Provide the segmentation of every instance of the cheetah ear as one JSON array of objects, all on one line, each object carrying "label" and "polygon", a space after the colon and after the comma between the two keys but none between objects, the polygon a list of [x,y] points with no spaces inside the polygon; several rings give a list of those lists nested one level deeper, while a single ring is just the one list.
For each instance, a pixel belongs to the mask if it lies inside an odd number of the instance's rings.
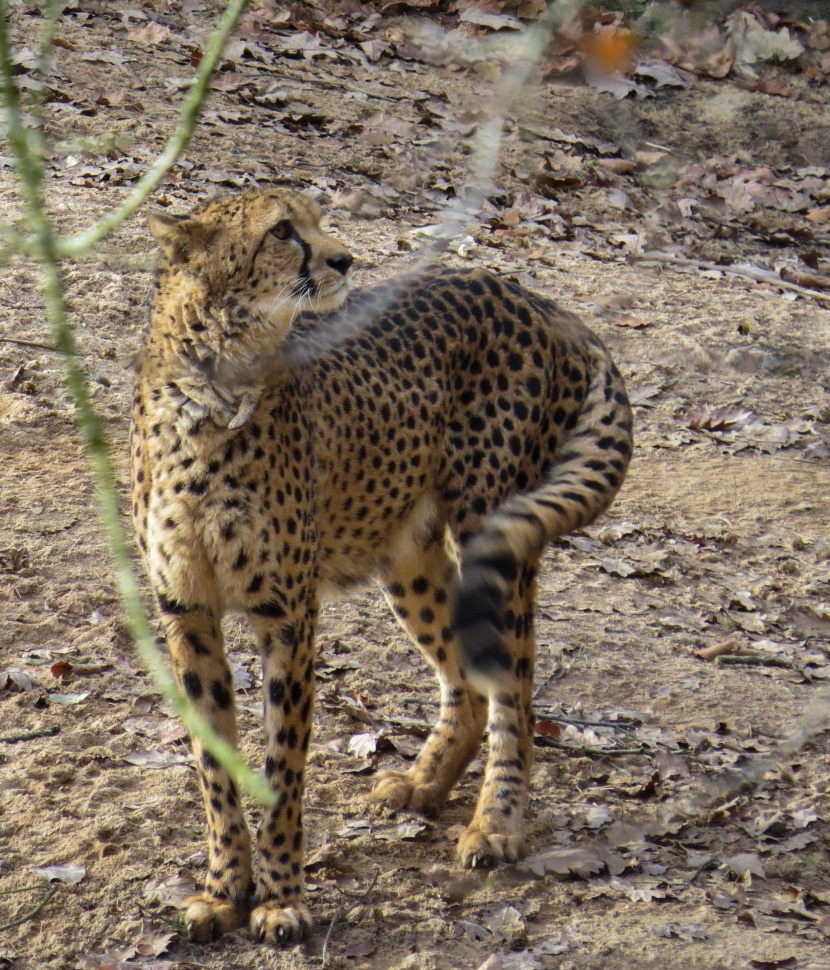
[{"label": "cheetah ear", "polygon": [[196,253],[206,251],[215,234],[215,229],[206,226],[200,220],[183,215],[177,216],[159,212],[154,212],[149,215],[148,221],[150,229],[165,254],[180,260],[185,260]]}]

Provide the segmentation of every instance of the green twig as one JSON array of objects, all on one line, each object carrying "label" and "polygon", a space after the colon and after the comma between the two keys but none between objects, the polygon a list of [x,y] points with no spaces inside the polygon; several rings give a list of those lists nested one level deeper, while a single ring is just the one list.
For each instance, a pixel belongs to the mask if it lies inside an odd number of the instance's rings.
[{"label": "green twig", "polygon": [[0,736],[0,743],[11,744],[19,743],[44,737],[48,737],[56,735],[61,731],[58,725],[53,725],[45,728],[10,735]]},{"label": "green twig", "polygon": [[4,890],[0,891],[0,896],[5,896],[15,894],[33,892],[42,888],[42,883],[38,883],[30,886],[21,888]]},{"label": "green twig", "polygon": [[44,897],[30,912],[19,918],[4,924],[0,925],[0,932],[22,924],[36,917],[58,890],[58,885],[50,885]]}]

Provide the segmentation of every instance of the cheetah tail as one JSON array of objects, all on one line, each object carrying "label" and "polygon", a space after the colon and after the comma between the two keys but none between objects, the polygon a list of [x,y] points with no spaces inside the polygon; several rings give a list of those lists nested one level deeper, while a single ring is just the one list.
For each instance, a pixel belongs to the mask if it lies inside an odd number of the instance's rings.
[{"label": "cheetah tail", "polygon": [[506,645],[505,628],[506,599],[511,586],[518,580],[523,563],[535,563],[549,543],[579,527],[586,526],[609,507],[623,481],[632,452],[632,414],[621,375],[602,346],[591,347],[597,365],[578,420],[568,440],[554,453],[546,481],[530,493],[512,496],[486,520],[464,548],[460,580],[454,606],[454,623],[466,665],[474,681],[484,688],[508,684],[513,678],[513,659]]}]

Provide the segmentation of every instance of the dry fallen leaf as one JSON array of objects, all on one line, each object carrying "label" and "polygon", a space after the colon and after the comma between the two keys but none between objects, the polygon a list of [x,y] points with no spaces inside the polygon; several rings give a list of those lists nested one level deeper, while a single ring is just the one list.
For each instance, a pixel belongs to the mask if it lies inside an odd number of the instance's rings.
[{"label": "dry fallen leaf", "polygon": [[348,749],[349,753],[354,755],[359,758],[367,758],[377,750],[377,742],[378,738],[377,734],[369,733],[361,733],[352,736],[349,741]]},{"label": "dry fallen leaf", "polygon": [[192,896],[197,895],[198,889],[194,880],[189,876],[177,873],[170,876],[157,879],[153,878],[149,880],[144,888],[144,897],[149,902],[176,909],[182,908]]},{"label": "dry fallen leaf", "polygon": [[29,871],[36,875],[40,876],[49,881],[56,881],[68,884],[77,884],[83,879],[86,873],[86,869],[84,866],[70,865],[56,865],[40,868],[31,868]]},{"label": "dry fallen leaf", "polygon": [[548,874],[575,875],[585,878],[597,874],[607,867],[602,853],[596,848],[590,845],[544,850],[529,856],[515,867],[518,872],[541,878]]},{"label": "dry fallen leaf", "polygon": [[165,750],[156,750],[136,749],[123,757],[123,761],[133,765],[146,768],[165,768],[187,763],[190,757]]},{"label": "dry fallen leaf", "polygon": [[134,943],[137,954],[141,956],[159,956],[166,952],[170,943],[177,936],[177,931],[164,929],[145,918],[141,933]]},{"label": "dry fallen leaf", "polygon": [[34,683],[29,675],[24,671],[15,668],[11,668],[0,673],[0,691],[11,686],[23,692],[31,692],[34,688]]},{"label": "dry fallen leaf", "polygon": [[739,878],[743,878],[748,873],[751,875],[766,879],[765,871],[759,855],[755,853],[746,852],[723,858],[723,866],[729,869]]},{"label": "dry fallen leaf", "polygon": [[65,705],[73,705],[80,704],[89,697],[89,693],[51,693],[47,695],[50,702]]},{"label": "dry fallen leaf", "polygon": [[650,322],[640,317],[636,317],[629,314],[622,314],[612,320],[612,323],[617,326],[633,329],[641,329],[650,326]]}]

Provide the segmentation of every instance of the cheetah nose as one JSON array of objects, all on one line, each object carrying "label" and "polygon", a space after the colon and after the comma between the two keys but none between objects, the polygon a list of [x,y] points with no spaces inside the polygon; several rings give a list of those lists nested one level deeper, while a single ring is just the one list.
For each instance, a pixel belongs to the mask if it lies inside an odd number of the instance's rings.
[{"label": "cheetah nose", "polygon": [[353,258],[351,254],[345,251],[332,258],[327,259],[327,265],[344,275],[345,275],[353,262]]}]

